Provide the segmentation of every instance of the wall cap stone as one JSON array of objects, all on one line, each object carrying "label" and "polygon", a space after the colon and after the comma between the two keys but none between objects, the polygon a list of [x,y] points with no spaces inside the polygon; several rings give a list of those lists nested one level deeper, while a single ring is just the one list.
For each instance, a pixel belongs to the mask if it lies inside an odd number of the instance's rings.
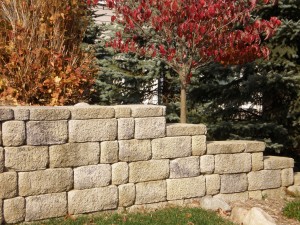
[{"label": "wall cap stone", "polygon": [[187,136],[202,135],[206,134],[207,130],[205,125],[203,124],[187,124],[179,123],[176,123],[172,124],[167,124],[166,127],[166,132],[168,137],[181,136]]}]

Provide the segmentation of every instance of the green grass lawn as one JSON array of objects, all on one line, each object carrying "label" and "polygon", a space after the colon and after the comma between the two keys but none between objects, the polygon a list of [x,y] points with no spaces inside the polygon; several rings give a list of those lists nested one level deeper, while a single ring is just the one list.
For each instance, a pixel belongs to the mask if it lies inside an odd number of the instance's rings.
[{"label": "green grass lawn", "polygon": [[228,221],[221,218],[214,212],[206,211],[202,209],[196,208],[166,208],[168,209],[159,210],[155,212],[149,213],[122,214],[107,214],[93,217],[89,216],[85,216],[79,217],[75,219],[54,219],[47,222],[35,223],[35,225],[97,225],[161,225],[235,225]]},{"label": "green grass lawn", "polygon": [[293,218],[298,220],[299,222],[300,220],[300,199],[297,200],[292,202],[290,202],[288,203],[283,210],[283,215],[289,218]]}]

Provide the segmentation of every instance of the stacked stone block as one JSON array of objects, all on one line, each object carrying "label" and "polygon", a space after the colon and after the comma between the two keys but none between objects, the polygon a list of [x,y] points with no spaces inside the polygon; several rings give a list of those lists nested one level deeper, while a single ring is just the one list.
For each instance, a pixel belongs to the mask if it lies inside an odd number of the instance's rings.
[{"label": "stacked stone block", "polygon": [[147,208],[195,200],[207,195],[212,195],[231,201],[252,198],[260,198],[264,195],[271,196],[282,192],[283,188],[293,185],[293,159],[263,155],[265,143],[254,141],[224,141],[206,142],[206,127],[201,124],[166,124],[164,106],[128,105],[124,106],[38,107],[0,107],[0,223],[15,223],[25,221],[33,221],[64,216],[68,214],[78,214],[125,208],[131,211],[141,206]]}]

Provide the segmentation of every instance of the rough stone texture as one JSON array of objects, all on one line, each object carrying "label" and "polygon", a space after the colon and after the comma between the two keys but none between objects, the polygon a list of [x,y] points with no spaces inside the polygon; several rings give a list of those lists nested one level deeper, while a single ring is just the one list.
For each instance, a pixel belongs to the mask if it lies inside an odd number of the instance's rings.
[{"label": "rough stone texture", "polygon": [[138,204],[142,204],[151,203],[166,201],[167,189],[166,181],[152,181],[150,182],[145,182],[136,184],[136,199],[135,203]]},{"label": "rough stone texture", "polygon": [[116,139],[117,135],[117,120],[115,119],[92,119],[90,120],[70,120],[69,123],[69,142],[83,142],[104,141],[111,141]]},{"label": "rough stone texture", "polygon": [[245,149],[245,144],[241,142],[237,141],[210,141],[212,142],[207,142],[207,153],[208,155],[225,154],[240,153],[244,151]]},{"label": "rough stone texture", "polygon": [[4,121],[13,119],[14,115],[14,114],[13,110],[8,108],[0,107],[0,121]]},{"label": "rough stone texture", "polygon": [[200,200],[200,204],[201,208],[208,210],[218,211],[220,209],[224,212],[229,212],[231,211],[231,207],[224,201],[222,199],[211,197],[213,196],[205,196]]},{"label": "rough stone texture", "polygon": [[167,179],[167,199],[170,200],[182,199],[196,197],[200,197],[205,195],[205,178],[204,176],[201,176],[192,178],[170,179]]},{"label": "rough stone texture", "polygon": [[206,183],[206,194],[209,195],[214,195],[220,193],[221,182],[220,175],[216,174],[211,174],[213,175],[205,175]]},{"label": "rough stone texture", "polygon": [[295,172],[294,175],[294,184],[300,186],[300,172]]},{"label": "rough stone texture", "polygon": [[101,150],[100,163],[113,163],[118,162],[118,156],[119,148],[118,141],[104,141],[106,142],[101,142]]},{"label": "rough stone texture", "polygon": [[6,172],[0,174],[0,199],[8,198],[12,198],[16,196],[17,192],[17,173],[13,172]]},{"label": "rough stone texture", "polygon": [[112,184],[118,185],[120,184],[124,184],[128,182],[129,176],[129,168],[127,163],[125,162],[117,162],[119,163],[112,164]]},{"label": "rough stone texture", "polygon": [[151,144],[150,140],[141,140],[134,139],[130,140],[120,140],[119,143],[119,160],[122,161],[131,162],[135,161],[148,160],[151,158]]},{"label": "rough stone texture", "polygon": [[132,118],[120,118],[122,119],[118,119],[118,140],[122,140],[133,139],[134,135],[134,119]]},{"label": "rough stone texture", "polygon": [[231,193],[242,192],[247,191],[248,183],[246,174],[242,173],[243,174],[229,174],[221,175],[221,188],[220,192],[225,194],[227,193]]},{"label": "rough stone texture", "polygon": [[134,137],[137,139],[149,139],[156,138],[165,137],[165,129],[166,121],[165,117],[151,117],[147,118],[136,118],[135,121],[135,132]]},{"label": "rough stone texture", "polygon": [[280,187],[280,188],[264,190],[262,191],[262,195],[264,198],[273,199],[277,199],[281,198],[284,199],[286,195],[286,188],[284,187]]},{"label": "rough stone texture", "polygon": [[152,140],[152,155],[153,159],[174,158],[186,157],[191,155],[191,137],[187,136],[182,136],[184,137],[169,137],[157,139]]},{"label": "rough stone texture", "polygon": [[165,179],[169,177],[169,160],[148,160],[150,161],[145,161],[133,162],[129,164],[129,182],[133,183],[147,181],[152,181]]},{"label": "rough stone texture", "polygon": [[103,106],[89,106],[87,107],[74,107],[70,108],[72,121],[73,120],[79,120],[98,119],[102,119],[113,118],[115,115],[115,111],[113,107]]},{"label": "rough stone texture", "polygon": [[235,223],[238,224],[243,224],[243,221],[249,210],[246,209],[241,207],[234,207],[231,212],[230,219],[231,220]]},{"label": "rough stone texture", "polygon": [[29,108],[18,107],[14,107],[16,108],[13,108],[14,114],[14,120],[18,120],[23,121],[29,120],[30,116],[30,112]]},{"label": "rough stone texture", "polygon": [[281,169],[288,168],[293,168],[294,166],[294,160],[295,159],[286,157],[270,156],[265,156],[264,159],[264,169],[267,170]]},{"label": "rough stone texture", "polygon": [[111,173],[112,175],[111,169],[111,165],[107,164],[100,164],[98,165],[94,165],[79,167],[74,169],[74,189],[79,189],[79,190],[83,189],[87,189],[100,187],[109,185],[111,180]]},{"label": "rough stone texture", "polygon": [[22,121],[8,121],[3,123],[2,124],[2,141],[4,146],[19,146],[24,144],[25,142],[26,137],[25,132],[25,123]]},{"label": "rough stone texture", "polygon": [[240,153],[238,154],[224,154],[216,155],[215,158],[215,170],[214,172],[218,174],[231,173],[240,173],[247,172],[251,171],[251,154],[249,153]]},{"label": "rough stone texture", "polygon": [[31,196],[26,198],[26,214],[25,221],[32,221],[50,218],[57,217],[65,216],[67,213],[67,198],[66,193],[57,193],[53,194],[48,194],[36,196]]},{"label": "rough stone texture", "polygon": [[63,107],[50,107],[45,106],[41,107],[30,107],[30,120],[35,121],[42,121],[47,120],[45,121],[58,120],[68,120],[70,117],[70,112],[67,108]]},{"label": "rough stone texture", "polygon": [[241,192],[241,193],[225,194],[219,194],[214,196],[214,197],[223,199],[225,201],[229,203],[229,202],[240,201],[245,201],[249,199],[249,197],[248,192]]},{"label": "rough stone texture", "polygon": [[118,202],[118,188],[115,186],[110,186],[108,187],[97,188],[82,190],[73,190],[69,192],[68,193],[68,212],[71,214],[76,214],[94,212],[104,210],[117,208]]},{"label": "rough stone texture", "polygon": [[262,193],[263,192],[259,190],[257,191],[249,191],[249,199],[253,199],[262,200],[263,198]]},{"label": "rough stone texture", "polygon": [[157,210],[165,208],[169,205],[168,204],[167,202],[161,202],[157,203],[153,203],[142,205],[134,205],[130,207],[126,208],[126,212],[131,213],[135,213],[152,212],[157,211]]},{"label": "rough stone texture", "polygon": [[63,121],[30,121],[26,123],[27,143],[27,145],[46,145],[63,144],[67,142],[68,136],[68,125],[67,121],[61,120]]},{"label": "rough stone texture", "polygon": [[199,157],[195,156],[191,156],[193,157],[179,158],[175,159],[170,161],[170,178],[175,178],[192,177],[199,176],[200,174],[200,170],[199,166],[200,162]]},{"label": "rough stone texture", "polygon": [[0,146],[2,146],[2,123],[0,121]]},{"label": "rough stone texture", "polygon": [[16,223],[24,221],[25,217],[25,199],[22,197],[15,197],[17,198],[8,199],[4,200],[3,205],[3,215],[5,223]]},{"label": "rough stone texture", "polygon": [[49,150],[50,160],[50,166],[51,168],[74,167],[86,165],[91,165],[100,163],[99,162],[99,158],[100,152],[99,143],[94,142],[91,142],[87,143],[69,143],[61,145],[56,145],[50,146]]},{"label": "rough stone texture", "polygon": [[263,153],[262,152],[258,152],[256,153],[252,153],[252,171],[258,171],[263,169],[264,167],[263,157]]},{"label": "rough stone texture", "polygon": [[192,136],[192,155],[195,156],[201,156],[205,154],[206,154],[206,136],[204,135],[198,135],[196,136]]},{"label": "rough stone texture", "polygon": [[3,222],[2,213],[3,215],[2,208],[2,200],[0,200],[0,224],[4,223]]},{"label": "rough stone texture", "polygon": [[131,117],[131,110],[130,106],[126,105],[116,105],[118,106],[113,106],[113,107],[115,111],[115,118],[126,118]]},{"label": "rough stone texture", "polygon": [[67,191],[71,189],[73,185],[73,171],[69,168],[63,169],[50,169],[31,172],[19,172],[19,196],[26,196],[43,194],[50,193],[55,193]]},{"label": "rough stone texture", "polygon": [[252,141],[240,140],[240,142],[242,142],[246,145],[245,152],[252,152],[250,153],[259,152],[263,152],[265,149],[266,144],[264,142],[258,141]]},{"label": "rough stone texture", "polygon": [[145,105],[130,105],[132,112],[132,117],[136,118],[153,117],[158,117],[165,116],[164,111],[165,113],[165,106],[146,105]]},{"label": "rough stone texture", "polygon": [[248,190],[261,190],[266,189],[277,188],[281,186],[281,171],[279,170],[262,170],[260,171],[254,171],[249,173],[248,176],[248,181],[249,183]]},{"label": "rough stone texture", "polygon": [[[4,169],[4,150],[1,146],[0,148],[0,173],[2,173]],[[0,137],[1,139],[1,135]]]},{"label": "rough stone texture", "polygon": [[215,164],[214,156],[212,155],[204,155],[200,157],[200,170],[201,174],[210,174],[214,172]]},{"label": "rough stone texture", "polygon": [[135,185],[131,183],[127,183],[129,184],[125,184],[118,186],[119,198],[119,207],[127,207],[133,205],[135,201],[135,197],[136,193]]},{"label": "rough stone texture", "polygon": [[251,208],[244,218],[242,224],[247,225],[276,225],[275,220],[268,214],[260,208],[256,207],[252,207],[254,208]]},{"label": "rough stone texture", "polygon": [[206,126],[202,124],[189,124],[178,123],[174,124],[167,124],[166,129],[167,136],[171,137],[178,136],[187,136],[202,135],[206,134]]},{"label": "rough stone texture", "polygon": [[300,197],[300,186],[291,186],[287,188],[287,194],[288,194],[294,197]]},{"label": "rough stone texture", "polygon": [[281,172],[281,178],[282,182],[281,186],[283,186],[284,187],[293,185],[294,181],[294,175],[293,168],[289,168],[287,169],[283,169]]},{"label": "rough stone texture", "polygon": [[5,150],[5,166],[7,170],[18,171],[31,171],[41,169],[46,169],[49,160],[48,147],[44,146],[23,146],[19,147],[6,147]]}]

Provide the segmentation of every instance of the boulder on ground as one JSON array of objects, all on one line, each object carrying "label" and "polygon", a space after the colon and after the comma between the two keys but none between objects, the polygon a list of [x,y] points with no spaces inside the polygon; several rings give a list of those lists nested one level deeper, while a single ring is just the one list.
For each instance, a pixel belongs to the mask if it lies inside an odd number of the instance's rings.
[{"label": "boulder on ground", "polygon": [[251,208],[244,218],[242,225],[276,225],[275,221],[270,215],[260,208],[256,207],[252,207],[254,208]]},{"label": "boulder on ground", "polygon": [[204,209],[209,210],[218,211],[219,209],[223,211],[224,212],[229,212],[231,211],[231,207],[223,200],[219,198],[215,198],[211,196],[204,196],[200,201],[200,207]]}]

